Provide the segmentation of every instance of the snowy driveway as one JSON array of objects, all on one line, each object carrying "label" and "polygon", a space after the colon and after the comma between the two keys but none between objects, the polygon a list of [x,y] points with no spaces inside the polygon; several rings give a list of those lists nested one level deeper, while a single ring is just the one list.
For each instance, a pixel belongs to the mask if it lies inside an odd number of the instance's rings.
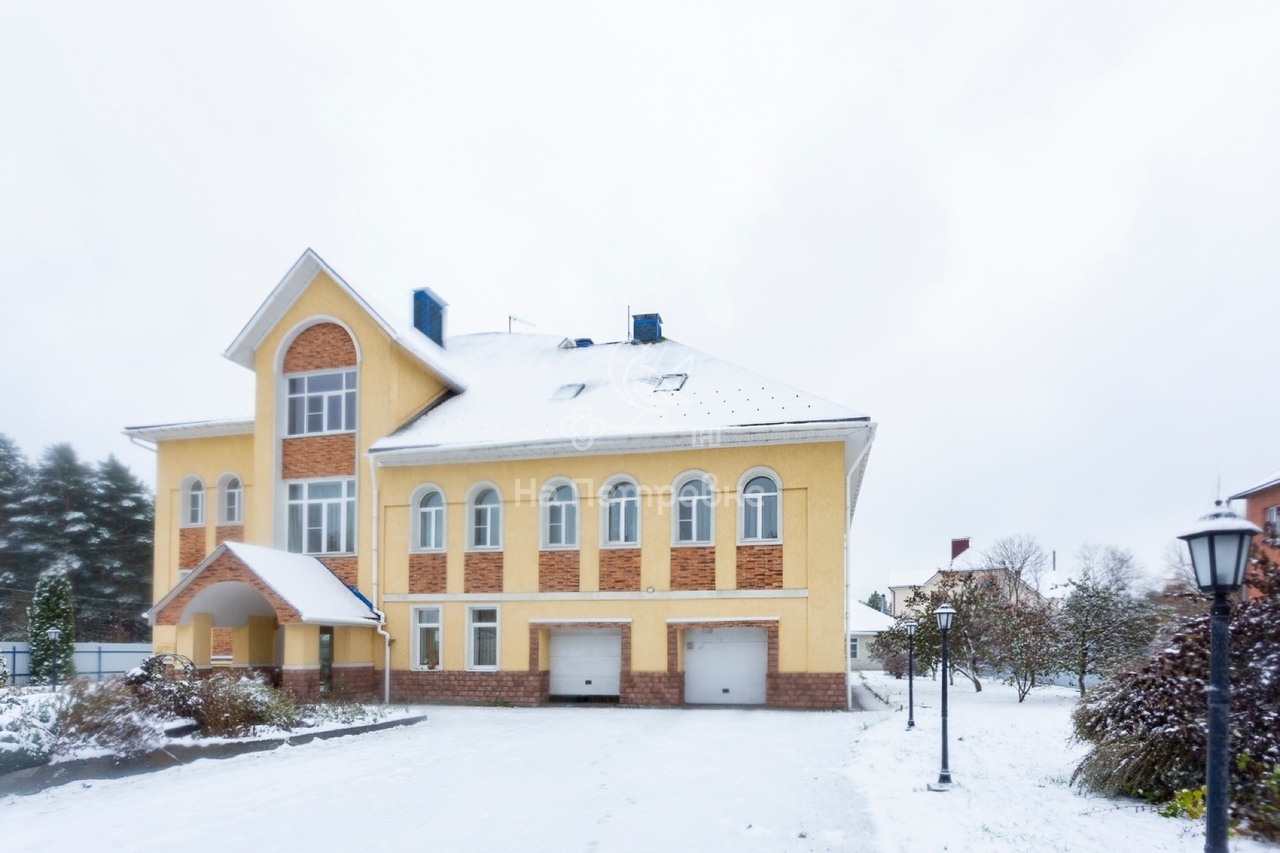
[{"label": "snowy driveway", "polygon": [[659,710],[586,707],[533,709],[430,707],[426,724],[191,765],[128,779],[68,785],[38,795],[0,800],[0,845],[6,851],[282,850],[741,851],[875,850],[871,823],[847,770],[864,715],[740,710]]}]

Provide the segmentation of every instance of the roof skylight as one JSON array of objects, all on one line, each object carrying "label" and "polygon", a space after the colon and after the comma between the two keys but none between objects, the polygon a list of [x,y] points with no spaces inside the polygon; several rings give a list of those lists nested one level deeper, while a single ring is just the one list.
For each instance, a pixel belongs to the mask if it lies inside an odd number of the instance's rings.
[{"label": "roof skylight", "polygon": [[656,391],[673,392],[681,389],[689,376],[684,373],[663,374],[654,390]]}]

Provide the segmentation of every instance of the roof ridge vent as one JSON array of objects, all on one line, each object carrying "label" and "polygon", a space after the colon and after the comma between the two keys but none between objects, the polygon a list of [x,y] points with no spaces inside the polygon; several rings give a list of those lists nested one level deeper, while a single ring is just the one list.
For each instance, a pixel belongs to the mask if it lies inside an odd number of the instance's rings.
[{"label": "roof ridge vent", "polygon": [[633,341],[637,343],[655,343],[663,340],[661,315],[657,313],[633,315]]}]

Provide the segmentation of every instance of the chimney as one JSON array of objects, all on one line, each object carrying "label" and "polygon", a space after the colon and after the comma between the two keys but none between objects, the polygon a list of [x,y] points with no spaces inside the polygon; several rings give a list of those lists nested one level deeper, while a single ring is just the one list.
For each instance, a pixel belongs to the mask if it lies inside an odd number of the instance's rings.
[{"label": "chimney", "polygon": [[444,347],[444,336],[445,316],[447,305],[438,295],[428,288],[414,289],[413,296],[413,324],[419,331],[440,346]]},{"label": "chimney", "polygon": [[953,561],[970,548],[970,539],[966,537],[964,538],[955,538],[951,540],[951,560]]},{"label": "chimney", "polygon": [[654,343],[662,340],[662,321],[660,315],[656,313],[633,315],[633,341],[637,343]]}]

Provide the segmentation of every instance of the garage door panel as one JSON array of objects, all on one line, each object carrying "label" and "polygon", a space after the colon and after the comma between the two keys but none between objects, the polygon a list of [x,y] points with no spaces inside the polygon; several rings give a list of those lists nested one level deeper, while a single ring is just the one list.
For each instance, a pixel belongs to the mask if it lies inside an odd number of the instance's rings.
[{"label": "garage door panel", "polygon": [[554,696],[616,696],[620,695],[621,657],[621,632],[613,629],[559,629],[550,631],[550,694]]},{"label": "garage door panel", "polygon": [[685,701],[692,704],[764,704],[766,700],[767,650],[767,631],[763,628],[718,628],[714,629],[686,629],[684,633]]}]

